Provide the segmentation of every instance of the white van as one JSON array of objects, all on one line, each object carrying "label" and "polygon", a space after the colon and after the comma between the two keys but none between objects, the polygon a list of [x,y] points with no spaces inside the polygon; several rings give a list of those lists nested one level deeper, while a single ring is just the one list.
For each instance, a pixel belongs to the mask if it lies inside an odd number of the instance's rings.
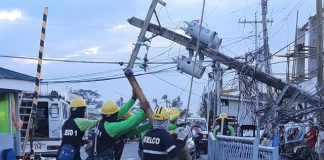
[{"label": "white van", "polygon": [[[60,96],[55,92],[51,91],[53,92],[49,95],[39,95],[35,122],[34,123],[35,127],[33,139],[33,147],[35,155],[39,155],[47,157],[54,157],[56,156],[61,143],[62,137],[61,128],[63,124],[68,118],[70,114],[69,109],[69,104]],[[24,144],[30,112],[32,107],[32,94],[24,94],[21,103],[19,107],[19,113],[21,120],[25,123],[20,131],[20,143],[21,149],[18,153],[18,157],[23,155],[23,150],[25,146],[25,153],[30,153],[30,141],[28,140],[26,144]]]}]

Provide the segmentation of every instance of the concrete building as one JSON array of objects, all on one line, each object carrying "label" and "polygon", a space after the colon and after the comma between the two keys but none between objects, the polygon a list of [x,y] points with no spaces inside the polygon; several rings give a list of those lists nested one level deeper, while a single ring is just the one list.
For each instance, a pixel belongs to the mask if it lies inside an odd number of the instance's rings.
[{"label": "concrete building", "polygon": [[255,104],[255,100],[244,98],[241,103],[239,96],[237,95],[222,95],[221,98],[221,107],[220,111],[223,112],[224,112],[230,116],[232,116],[237,117],[238,123],[240,126],[243,125],[254,125],[254,121],[253,112]]}]

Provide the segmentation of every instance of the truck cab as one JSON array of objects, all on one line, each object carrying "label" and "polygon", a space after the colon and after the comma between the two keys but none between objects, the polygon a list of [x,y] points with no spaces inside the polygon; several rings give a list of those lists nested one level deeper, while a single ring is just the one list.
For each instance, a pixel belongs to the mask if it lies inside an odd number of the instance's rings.
[{"label": "truck cab", "polygon": [[[50,95],[39,95],[35,121],[34,121],[33,144],[33,148],[36,155],[40,155],[44,157],[56,157],[59,148],[61,143],[62,137],[61,128],[63,124],[68,118],[70,114],[69,111],[69,106],[68,102],[64,100],[64,98],[60,96],[55,92],[52,91]],[[22,157],[24,153],[30,153],[30,134],[27,141],[26,136],[27,131],[28,133],[28,122],[30,118],[30,114],[32,106],[32,94],[28,93],[25,93],[22,98],[21,103],[19,107],[19,114],[21,119],[25,123],[20,131],[20,142],[21,150],[20,154]],[[30,129],[29,132],[30,133],[32,129]]]}]

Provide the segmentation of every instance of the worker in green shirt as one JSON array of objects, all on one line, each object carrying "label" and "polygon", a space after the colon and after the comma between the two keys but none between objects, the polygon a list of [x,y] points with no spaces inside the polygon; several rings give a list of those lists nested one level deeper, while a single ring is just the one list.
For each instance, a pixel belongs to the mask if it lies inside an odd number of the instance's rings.
[{"label": "worker in green shirt", "polygon": [[81,160],[80,153],[80,149],[83,144],[82,137],[84,136],[84,132],[95,126],[97,122],[97,120],[90,120],[86,118],[84,118],[85,116],[86,109],[86,105],[85,101],[81,98],[76,98],[71,101],[70,106],[70,112],[71,114],[68,120],[65,121],[62,127],[62,136],[63,136],[61,145],[59,149],[58,159],[61,160]]},{"label": "worker in green shirt", "polygon": [[122,109],[119,108],[115,102],[111,101],[106,101],[102,106],[101,110],[102,118],[99,122],[97,126],[98,132],[97,138],[95,146],[94,156],[97,158],[106,160],[115,159],[113,151],[113,146],[118,138],[137,126],[141,122],[146,118],[145,112],[150,106],[145,103],[140,103],[141,108],[133,115],[125,120],[121,121],[118,119],[129,111],[122,113]]},{"label": "worker in green shirt", "polygon": [[214,129],[213,132],[215,136],[218,135],[235,136],[235,132],[233,127],[232,126],[228,124],[228,117],[226,113],[222,112],[219,116],[220,121],[221,119],[220,123],[217,124]]}]

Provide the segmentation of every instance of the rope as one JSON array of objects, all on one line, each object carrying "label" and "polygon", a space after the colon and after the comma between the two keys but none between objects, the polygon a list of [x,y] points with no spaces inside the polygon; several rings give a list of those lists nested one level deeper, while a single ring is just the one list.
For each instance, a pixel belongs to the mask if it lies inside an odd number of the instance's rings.
[{"label": "rope", "polygon": [[[199,52],[200,36],[202,25],[204,13],[205,7],[205,0],[203,0],[203,4],[201,16],[199,29],[196,48],[196,53],[194,63],[193,72],[191,72],[194,73],[196,65],[197,56]],[[186,111],[187,109],[185,119],[185,124],[187,124],[187,120],[189,109],[190,102],[191,98],[192,89],[193,81],[193,73],[191,76],[191,78],[190,87],[188,101]]]}]

